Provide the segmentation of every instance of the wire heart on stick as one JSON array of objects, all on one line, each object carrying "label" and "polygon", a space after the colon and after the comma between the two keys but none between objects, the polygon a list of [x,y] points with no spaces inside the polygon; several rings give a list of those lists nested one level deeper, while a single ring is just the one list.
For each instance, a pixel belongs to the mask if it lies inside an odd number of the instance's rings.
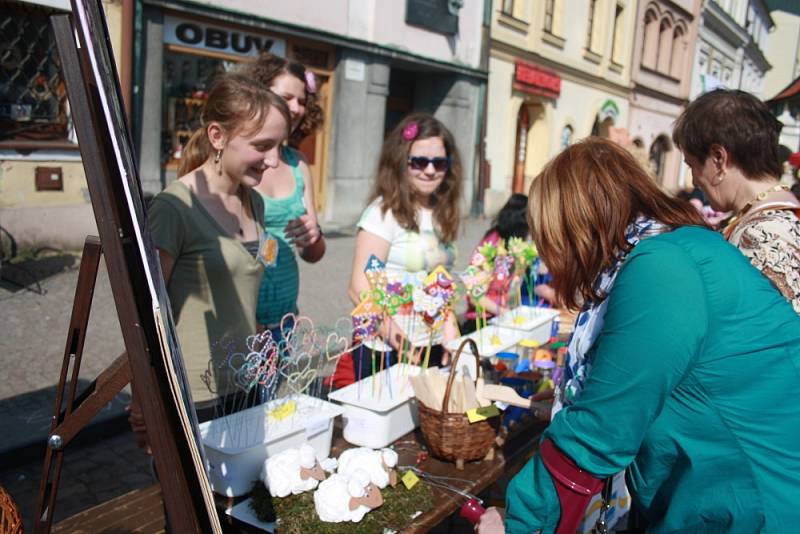
[{"label": "wire heart on stick", "polygon": [[296,394],[302,394],[308,391],[309,387],[313,383],[317,376],[317,370],[308,368],[305,371],[292,373],[288,378],[288,386],[291,391]]},{"label": "wire heart on stick", "polygon": [[325,344],[325,355],[326,361],[330,362],[336,360],[347,350],[350,343],[350,337],[345,337],[334,331],[328,334]]}]

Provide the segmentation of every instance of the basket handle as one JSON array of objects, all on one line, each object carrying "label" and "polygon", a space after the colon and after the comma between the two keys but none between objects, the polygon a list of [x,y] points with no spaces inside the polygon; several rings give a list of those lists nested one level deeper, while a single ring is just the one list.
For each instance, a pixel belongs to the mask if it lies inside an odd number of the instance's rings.
[{"label": "basket handle", "polygon": [[[476,375],[479,375],[481,370],[479,353],[478,348],[474,340],[470,338],[466,338],[458,348],[453,359],[446,387],[443,401],[442,412],[443,414],[448,413],[447,408],[451,392],[453,382],[457,373],[457,367],[456,365],[463,351],[468,344],[476,361]],[[477,388],[478,376],[476,376],[474,380]]]}]

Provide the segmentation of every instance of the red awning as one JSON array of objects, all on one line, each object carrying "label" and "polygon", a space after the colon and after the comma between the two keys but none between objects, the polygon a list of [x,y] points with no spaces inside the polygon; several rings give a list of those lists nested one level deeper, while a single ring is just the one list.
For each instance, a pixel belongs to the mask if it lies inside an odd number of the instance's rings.
[{"label": "red awning", "polygon": [[800,94],[800,77],[796,79],[777,95],[768,101],[769,103],[773,103],[782,101],[798,97]]}]

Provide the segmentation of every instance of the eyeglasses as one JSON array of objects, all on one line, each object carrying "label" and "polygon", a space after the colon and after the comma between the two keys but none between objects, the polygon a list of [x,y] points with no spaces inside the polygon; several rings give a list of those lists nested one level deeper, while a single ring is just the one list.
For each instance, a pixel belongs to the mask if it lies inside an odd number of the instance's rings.
[{"label": "eyeglasses", "polygon": [[444,172],[449,169],[451,162],[451,157],[438,157],[430,158],[422,156],[410,156],[408,159],[408,164],[411,169],[418,171],[423,171],[427,168],[429,164],[432,164],[436,172]]}]

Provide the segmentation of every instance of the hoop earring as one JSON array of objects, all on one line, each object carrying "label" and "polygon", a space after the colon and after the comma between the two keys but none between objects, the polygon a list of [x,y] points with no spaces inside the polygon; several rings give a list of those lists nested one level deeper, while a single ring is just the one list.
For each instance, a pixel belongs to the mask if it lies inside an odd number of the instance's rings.
[{"label": "hoop earring", "polygon": [[724,180],[726,176],[726,174],[723,170],[718,176],[719,176],[719,180],[715,183],[711,183],[712,186],[717,186],[721,184]]}]

